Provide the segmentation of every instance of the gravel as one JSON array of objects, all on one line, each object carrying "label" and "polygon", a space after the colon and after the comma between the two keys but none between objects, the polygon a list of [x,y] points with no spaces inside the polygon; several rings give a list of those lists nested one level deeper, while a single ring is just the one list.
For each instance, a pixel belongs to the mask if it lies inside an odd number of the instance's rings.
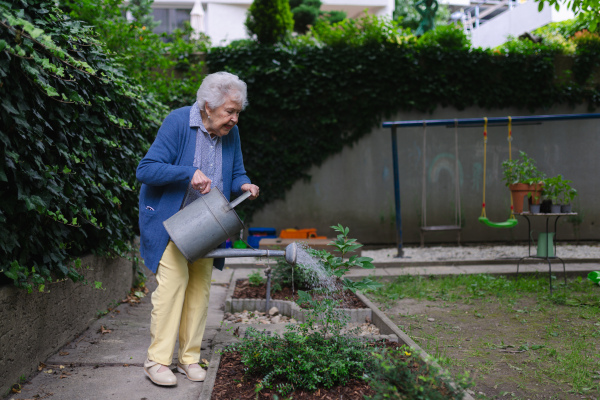
[{"label": "gravel", "polygon": [[[376,250],[363,250],[360,255],[373,258],[376,263],[384,262],[388,263],[393,262],[448,261],[473,260],[494,260],[506,258],[511,259],[520,258],[528,254],[528,245],[497,245],[491,244],[489,245],[439,246],[429,246],[422,248],[409,246],[404,248],[404,258],[396,258],[397,251],[395,247]],[[564,259],[600,259],[600,243],[593,242],[584,244],[558,243],[556,255]],[[226,264],[260,264],[275,263],[274,259],[250,257],[246,258],[226,258]],[[536,247],[532,245],[531,252],[532,256],[536,254]]]},{"label": "gravel", "polygon": [[[390,248],[375,250],[366,250],[362,251],[362,256],[373,258],[374,262],[393,262],[446,261],[473,260],[486,260],[509,259],[520,258],[528,254],[528,245],[468,245],[466,246],[436,246],[420,248],[421,247],[404,247],[404,256],[402,259],[396,258],[397,252],[397,248]],[[600,259],[600,244],[598,243],[581,245],[577,244],[568,244],[558,243],[556,251],[556,255],[564,259]],[[536,247],[532,245],[531,252],[532,256],[536,254]]]}]

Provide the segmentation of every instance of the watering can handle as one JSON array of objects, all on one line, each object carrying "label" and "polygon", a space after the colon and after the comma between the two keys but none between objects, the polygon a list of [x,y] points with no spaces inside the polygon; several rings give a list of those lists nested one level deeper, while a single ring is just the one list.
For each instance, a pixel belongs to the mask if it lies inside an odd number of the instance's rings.
[{"label": "watering can handle", "polygon": [[252,195],[251,191],[247,191],[233,201],[229,203],[231,210],[243,201]]}]

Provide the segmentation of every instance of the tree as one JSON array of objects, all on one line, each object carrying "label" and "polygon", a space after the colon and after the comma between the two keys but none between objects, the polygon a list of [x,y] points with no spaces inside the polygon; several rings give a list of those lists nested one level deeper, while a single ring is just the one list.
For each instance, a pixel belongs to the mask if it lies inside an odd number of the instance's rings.
[{"label": "tree", "polygon": [[[177,30],[172,34],[156,35],[152,30],[157,24],[153,19],[150,0],[132,0],[127,3],[123,0],[61,0],[61,6],[72,18],[82,20],[93,26],[98,36],[114,56],[126,69],[127,74],[140,82],[145,89],[156,94],[157,98],[172,109],[193,103],[196,92],[202,80],[203,63],[193,59],[194,54],[206,50],[209,41],[205,36],[200,40],[189,40],[191,29],[188,23],[183,31]],[[125,17],[129,12],[134,18],[131,22]]]},{"label": "tree", "polygon": [[248,11],[247,18],[245,22],[246,27],[250,36],[255,35],[259,43],[263,44],[272,45],[285,39],[293,29],[294,23],[288,0],[254,0]]},{"label": "tree", "polygon": [[546,3],[551,7],[554,7],[558,11],[562,5],[573,11],[576,16],[583,15],[585,19],[589,21],[590,31],[596,31],[600,22],[600,2],[597,0],[567,0],[566,2],[563,0],[535,0],[539,3],[538,7],[540,12]]}]

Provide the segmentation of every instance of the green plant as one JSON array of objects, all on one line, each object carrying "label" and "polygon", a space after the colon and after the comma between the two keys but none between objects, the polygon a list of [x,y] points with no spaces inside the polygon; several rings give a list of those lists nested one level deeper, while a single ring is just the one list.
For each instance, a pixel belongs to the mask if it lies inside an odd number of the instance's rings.
[{"label": "green plant", "polygon": [[317,332],[303,334],[290,330],[282,334],[267,335],[252,328],[248,328],[245,338],[238,343],[228,347],[224,351],[236,351],[240,352],[247,374],[257,374],[263,377],[259,390],[266,388],[278,390],[281,395],[286,396],[294,389],[299,390],[303,389],[313,391],[320,387],[330,388],[335,385],[342,385],[352,378],[361,379],[364,372],[368,370],[370,359],[367,342],[354,337],[338,336],[326,338]]},{"label": "green plant", "polygon": [[542,182],[544,178],[544,174],[538,170],[533,159],[527,156],[525,152],[521,151],[518,159],[502,161],[503,180],[507,186],[518,183],[535,184]]},{"label": "green plant", "polygon": [[371,258],[352,255],[345,260],[346,255],[355,252],[358,248],[362,247],[362,244],[358,244],[356,239],[348,238],[349,228],[340,224],[331,227],[334,231],[338,232],[337,238],[329,244],[341,254],[341,257],[337,257],[325,250],[315,251],[314,255],[320,258],[326,270],[332,275],[338,278],[342,283],[344,288],[353,291],[362,290],[360,291],[373,290],[382,287],[380,283],[366,277],[359,281],[353,281],[343,276],[353,268],[374,269]]},{"label": "green plant", "polygon": [[251,37],[255,34],[259,43],[267,45],[271,45],[286,39],[293,29],[294,23],[293,17],[288,0],[254,0],[248,11],[245,25]]},{"label": "green plant", "polygon": [[265,281],[265,277],[264,279],[262,275],[258,270],[253,272],[248,276],[249,282],[251,286],[261,286]]},{"label": "green plant", "polygon": [[44,290],[46,282],[67,278],[77,281],[84,280],[80,256],[91,252],[104,256],[128,255],[137,223],[137,196],[135,172],[139,159],[147,149],[149,138],[154,136],[165,111],[164,107],[124,74],[123,69],[104,50],[89,28],[67,16],[51,0],[34,0],[26,2],[0,2],[0,76],[14,78],[0,81],[1,157],[0,170],[0,274],[12,280],[14,284],[27,290]]},{"label": "green plant", "polygon": [[562,204],[566,205],[571,203],[577,194],[577,190],[570,185],[574,182],[564,179],[561,175],[544,179],[544,197],[552,201],[553,204]]},{"label": "green plant", "polygon": [[465,393],[465,389],[471,386],[467,379],[461,379],[458,385],[454,386],[447,383],[449,375],[433,365],[423,363],[418,357],[413,350],[406,346],[395,349],[383,349],[382,351],[373,353],[374,363],[369,375],[369,383],[376,393],[373,397],[367,397],[372,400],[395,399],[434,400],[451,399],[462,399]]}]

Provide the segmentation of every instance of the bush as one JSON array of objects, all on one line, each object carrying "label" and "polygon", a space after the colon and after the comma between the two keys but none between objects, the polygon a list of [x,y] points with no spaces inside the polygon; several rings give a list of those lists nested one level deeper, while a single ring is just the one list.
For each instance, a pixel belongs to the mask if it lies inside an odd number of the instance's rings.
[{"label": "bush", "polygon": [[454,387],[447,383],[449,376],[438,368],[422,362],[416,354],[409,347],[403,346],[397,349],[385,349],[381,352],[373,352],[374,362],[369,373],[369,382],[376,394],[368,399],[374,400],[393,399],[404,399],[425,400],[464,399],[464,389],[471,385],[467,382],[468,377],[460,378],[458,386]]},{"label": "bush", "polygon": [[[284,396],[295,390],[304,389],[313,391],[320,387],[330,388],[336,385],[343,385],[352,378],[361,379],[363,374],[368,368],[371,356],[367,342],[356,338],[341,336],[325,338],[318,332],[314,332],[307,335],[290,330],[280,336],[276,334],[272,336],[257,331],[251,327],[246,330],[246,337],[240,342],[225,349],[225,351],[238,351],[241,355],[241,361],[245,365],[247,374],[257,374],[263,376],[261,388],[276,389]],[[279,381],[286,382],[275,385]]]},{"label": "bush", "polygon": [[65,15],[51,0],[30,0],[8,3],[0,2],[0,78],[1,117],[0,208],[0,272],[19,286],[31,291],[35,287],[44,291],[45,282],[68,277],[75,281],[83,279],[76,258],[91,251],[101,255],[124,255],[130,248],[137,223],[137,196],[135,170],[141,156],[147,149],[149,139],[154,136],[165,111],[164,107],[125,76],[122,70],[104,51],[89,29]]},{"label": "bush", "polygon": [[245,24],[250,36],[256,35],[258,42],[262,44],[271,45],[286,39],[293,29],[294,23],[288,0],[254,0],[248,10],[247,17]]}]

